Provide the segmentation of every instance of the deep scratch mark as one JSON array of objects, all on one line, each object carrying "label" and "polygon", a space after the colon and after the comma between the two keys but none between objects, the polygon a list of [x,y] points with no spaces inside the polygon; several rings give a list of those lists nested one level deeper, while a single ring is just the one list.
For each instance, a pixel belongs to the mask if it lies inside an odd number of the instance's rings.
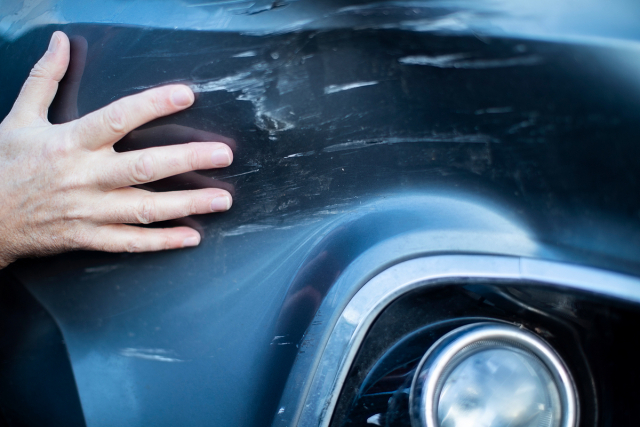
[{"label": "deep scratch mark", "polygon": [[442,68],[446,68],[450,67],[453,62],[471,56],[467,53],[458,53],[456,54],[452,54],[433,56],[418,55],[412,56],[403,57],[398,60],[400,63],[412,65],[425,65],[438,67]]},{"label": "deep scratch mark", "polygon": [[333,152],[374,146],[379,145],[388,145],[402,143],[431,142],[473,143],[499,142],[498,140],[488,135],[480,134],[463,135],[455,134],[444,134],[425,137],[415,138],[407,137],[409,138],[397,137],[381,138],[358,140],[350,141],[343,143],[331,145],[324,148],[322,152]]},{"label": "deep scratch mark", "polygon": [[254,170],[237,174],[219,177],[217,177],[215,178],[219,180],[224,179],[235,177],[236,177],[253,173],[259,172],[260,170],[261,169],[256,169]]},{"label": "deep scratch mark", "polygon": [[235,55],[231,56],[234,58],[242,58],[253,57],[257,56],[257,52],[255,51],[244,51],[246,52],[239,53]]},{"label": "deep scratch mark", "polygon": [[160,349],[130,348],[125,348],[120,351],[120,355],[126,357],[138,358],[141,359],[154,361],[174,363],[177,362],[184,362],[184,360],[172,357],[166,355],[171,353],[168,350]]},{"label": "deep scratch mark", "polygon": [[362,87],[375,85],[379,83],[378,81],[365,81],[363,82],[356,82],[347,84],[337,85],[329,85],[324,88],[324,94],[332,94],[338,92],[357,88]]},{"label": "deep scratch mark", "polygon": [[194,92],[204,92],[223,91],[234,92],[249,88],[260,84],[260,81],[256,78],[251,78],[251,72],[242,72],[237,74],[208,82],[192,85],[191,87]]},{"label": "deep scratch mark", "polygon": [[521,56],[508,58],[486,59],[467,59],[470,55],[466,53],[454,54],[434,56],[429,56],[419,55],[400,58],[399,62],[404,64],[430,66],[441,68],[476,69],[499,68],[503,67],[524,66],[531,66],[540,64],[542,60],[541,56],[535,55]]},{"label": "deep scratch mark", "polygon": [[239,72],[233,75],[206,82],[195,84],[191,86],[194,92],[205,92],[226,91],[231,93],[236,92],[240,92],[236,99],[251,102],[255,109],[255,125],[259,128],[271,132],[285,131],[294,128],[294,124],[282,117],[283,115],[281,111],[268,109],[266,105],[266,93],[269,80],[266,75],[267,75],[268,64],[261,62],[253,65],[248,71]]},{"label": "deep scratch mark", "polygon": [[309,151],[307,152],[297,153],[286,156],[284,159],[293,158],[299,157],[308,156],[315,154],[315,151]]},{"label": "deep scratch mark", "polygon": [[219,233],[224,237],[237,236],[249,233],[257,232],[267,230],[275,227],[271,225],[261,224],[248,224],[246,225],[242,225],[232,230]]}]

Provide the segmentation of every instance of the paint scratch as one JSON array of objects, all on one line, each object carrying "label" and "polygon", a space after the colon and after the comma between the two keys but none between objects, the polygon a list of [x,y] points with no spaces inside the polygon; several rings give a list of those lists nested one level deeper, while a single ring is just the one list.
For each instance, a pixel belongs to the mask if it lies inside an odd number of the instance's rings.
[{"label": "paint scratch", "polygon": [[176,362],[184,362],[184,360],[168,356],[171,352],[167,350],[161,349],[130,348],[125,348],[120,351],[120,355],[125,357],[129,357],[161,362],[175,363]]},{"label": "paint scratch", "polygon": [[363,82],[356,82],[347,84],[337,85],[331,85],[324,87],[324,94],[331,94],[343,91],[357,88],[362,87],[375,85],[379,83],[378,81],[365,81]]},{"label": "paint scratch", "polygon": [[246,52],[239,53],[235,55],[231,56],[234,58],[242,58],[253,57],[257,56],[257,52],[255,51],[244,51]]},{"label": "paint scratch", "polygon": [[500,142],[492,137],[487,135],[481,134],[462,135],[458,134],[443,134],[441,135],[435,135],[427,137],[413,138],[394,137],[358,140],[350,141],[343,143],[331,145],[324,148],[323,152],[333,152],[374,146],[379,145],[388,145],[402,143],[431,142],[473,143]]},{"label": "paint scratch", "polygon": [[315,151],[309,151],[307,152],[297,153],[289,155],[284,157],[284,159],[293,158],[299,157],[308,156],[315,154]]},{"label": "paint scratch", "polygon": [[234,92],[249,88],[260,84],[259,80],[254,78],[250,78],[252,72],[241,72],[241,73],[204,83],[196,84],[191,87],[194,92],[200,93],[204,92],[223,91]]},{"label": "paint scratch", "polygon": [[225,232],[219,233],[223,236],[226,237],[244,235],[242,234],[257,232],[267,230],[275,227],[271,225],[253,224],[249,224],[247,225],[242,225],[232,230]]},{"label": "paint scratch", "polygon": [[398,59],[400,63],[412,65],[422,65],[433,66],[442,68],[446,68],[451,67],[451,64],[458,60],[469,57],[469,54],[465,53],[460,53],[456,54],[452,54],[433,56],[427,56],[421,55],[409,56]]},{"label": "paint scratch", "polygon": [[218,180],[225,179],[226,179],[240,176],[250,174],[255,173],[260,171],[260,169],[256,169],[254,170],[242,173],[231,175],[218,177],[214,178]]},{"label": "paint scratch", "polygon": [[273,111],[267,108],[266,103],[267,98],[266,94],[269,81],[268,74],[268,64],[262,62],[253,65],[250,70],[237,73],[233,75],[206,82],[195,84],[191,86],[193,91],[198,93],[207,92],[224,91],[232,93],[236,92],[240,92],[236,99],[251,102],[255,110],[255,125],[259,128],[271,133],[288,130],[296,127],[290,122],[282,118],[283,112],[279,110]]},{"label": "paint scratch", "polygon": [[404,64],[430,66],[441,68],[476,69],[482,69],[521,66],[532,66],[542,63],[542,58],[537,55],[531,55],[507,58],[485,59],[464,59],[469,57],[469,54],[448,54],[450,55],[431,56],[417,55],[400,58],[399,62]]}]

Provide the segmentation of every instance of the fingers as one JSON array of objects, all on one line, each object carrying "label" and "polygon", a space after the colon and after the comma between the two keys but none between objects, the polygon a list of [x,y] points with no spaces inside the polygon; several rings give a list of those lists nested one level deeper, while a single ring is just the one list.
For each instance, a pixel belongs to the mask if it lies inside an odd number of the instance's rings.
[{"label": "fingers", "polygon": [[148,90],[141,93],[120,99],[101,109],[87,115],[75,122],[76,136],[82,146],[89,149],[97,149],[107,146],[111,146],[132,130],[154,119],[178,112],[192,105],[194,101],[194,95],[190,88],[184,85],[169,85]]},{"label": "fingers", "polygon": [[230,193],[233,197],[235,193],[235,188],[232,183],[226,182],[207,176],[195,171],[191,171],[156,181],[152,184],[147,184],[139,185],[138,188],[147,188],[157,191],[170,191],[189,190],[211,188],[216,188],[225,190]]},{"label": "fingers", "polygon": [[99,204],[108,208],[98,210],[92,217],[96,222],[104,223],[146,224],[180,218],[192,215],[226,211],[231,207],[232,199],[229,193],[223,190],[215,189],[209,189],[173,192],[155,193],[133,188],[126,188],[110,192]]},{"label": "fingers", "polygon": [[198,232],[188,227],[181,227],[161,229],[155,229],[143,228],[119,224],[113,224],[100,227],[92,239],[90,249],[112,252],[144,252],[183,248],[184,247],[197,246],[200,242],[201,238]]},{"label": "fingers", "polygon": [[233,139],[215,133],[176,124],[161,125],[133,131],[124,138],[118,142],[114,148],[119,152],[123,152],[159,146],[183,144],[189,142],[203,142],[214,141],[221,142],[229,146],[233,152],[236,148],[236,143]]},{"label": "fingers", "polygon": [[65,74],[69,61],[69,40],[65,34],[57,30],[53,34],[47,51],[34,67],[24,85],[14,105],[12,113],[27,121],[37,118],[46,121],[48,109],[58,89],[58,84]]},{"label": "fingers", "polygon": [[104,189],[112,189],[147,183],[171,176],[190,171],[228,166],[232,162],[233,154],[226,144],[218,143],[190,143],[181,145],[160,147],[124,153],[114,154],[107,160],[105,167],[101,168],[97,179],[100,187]]}]

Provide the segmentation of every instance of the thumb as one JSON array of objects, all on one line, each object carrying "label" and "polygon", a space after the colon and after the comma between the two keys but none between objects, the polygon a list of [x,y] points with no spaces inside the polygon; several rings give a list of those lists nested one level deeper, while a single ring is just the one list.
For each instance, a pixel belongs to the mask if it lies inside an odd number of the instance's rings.
[{"label": "thumb", "polygon": [[52,35],[48,49],[44,55],[36,64],[31,71],[29,76],[22,88],[11,112],[26,120],[40,118],[46,121],[48,109],[55,96],[58,88],[58,84],[63,77],[69,64],[70,52],[69,39],[63,32],[57,31]]}]

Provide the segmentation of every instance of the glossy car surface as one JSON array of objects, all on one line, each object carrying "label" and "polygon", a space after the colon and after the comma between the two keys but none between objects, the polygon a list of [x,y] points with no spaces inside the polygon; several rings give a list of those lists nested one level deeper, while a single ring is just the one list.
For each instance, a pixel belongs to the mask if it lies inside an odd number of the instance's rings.
[{"label": "glossy car surface", "polygon": [[[640,292],[640,3],[630,1],[563,3],[548,1],[213,1],[178,0],[81,2],[47,0],[39,2],[8,1],[0,4],[0,117],[6,115],[31,67],[46,48],[51,33],[58,28],[72,37],[72,64],[49,115],[52,122],[66,122],[143,89],[170,82],[188,82],[198,94],[193,108],[150,124],[115,145],[121,151],[218,137],[235,149],[235,161],[228,169],[187,174],[150,185],[156,191],[219,186],[235,194],[230,212],[186,219],[204,238],[199,248],[151,254],[73,253],[45,259],[19,261],[3,274],[0,316],[3,330],[0,406],[7,425],[231,426],[326,425],[332,414],[308,406],[334,404],[359,346],[341,349],[331,362],[330,385],[313,380],[351,300],[369,281],[411,259],[427,262],[414,281],[421,286],[436,277],[457,285],[479,276],[483,285],[538,283],[578,300],[596,298],[590,313],[607,313],[599,325],[574,327],[576,343],[611,331],[615,345],[638,324],[616,311],[618,302],[635,314]],[[632,403],[607,403],[608,393],[595,384],[587,397],[605,408],[582,417],[583,425],[633,425]],[[619,352],[584,362],[610,364]],[[637,370],[626,370],[630,384],[640,377]],[[572,320],[585,318],[576,308]]]}]

